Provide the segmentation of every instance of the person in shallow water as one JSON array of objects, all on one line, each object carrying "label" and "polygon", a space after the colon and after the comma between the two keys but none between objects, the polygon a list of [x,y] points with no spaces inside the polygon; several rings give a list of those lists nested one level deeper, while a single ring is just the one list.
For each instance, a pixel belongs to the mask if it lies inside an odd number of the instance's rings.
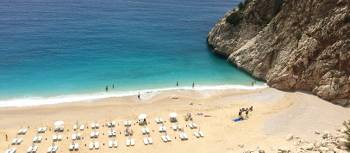
[{"label": "person in shallow water", "polygon": [[108,91],[108,87],[107,85],[105,89],[106,91],[107,93]]},{"label": "person in shallow water", "polygon": [[192,86],[193,89],[195,85],[193,81]]},{"label": "person in shallow water", "polygon": [[176,85],[178,88],[179,84],[178,81],[177,81]]},{"label": "person in shallow water", "polygon": [[112,86],[113,90],[115,86],[114,85],[113,83]]}]

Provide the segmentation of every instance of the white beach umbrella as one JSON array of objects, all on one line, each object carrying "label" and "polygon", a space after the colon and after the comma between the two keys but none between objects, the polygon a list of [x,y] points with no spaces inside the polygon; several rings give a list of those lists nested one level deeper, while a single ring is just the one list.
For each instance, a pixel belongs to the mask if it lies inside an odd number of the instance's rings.
[{"label": "white beach umbrella", "polygon": [[177,117],[177,113],[173,112],[169,114],[169,117],[172,118],[176,118]]},{"label": "white beach umbrella", "polygon": [[63,126],[64,125],[64,121],[56,121],[55,123],[54,121],[54,126],[57,127]]},{"label": "white beach umbrella", "polygon": [[138,118],[140,120],[145,120],[147,116],[145,113],[143,113],[139,115]]}]

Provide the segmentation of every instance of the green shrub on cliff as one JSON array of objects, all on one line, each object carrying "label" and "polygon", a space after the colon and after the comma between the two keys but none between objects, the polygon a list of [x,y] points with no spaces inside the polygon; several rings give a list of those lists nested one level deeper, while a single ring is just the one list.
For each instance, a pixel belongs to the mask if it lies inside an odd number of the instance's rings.
[{"label": "green shrub on cliff", "polygon": [[236,12],[234,12],[231,14],[226,18],[226,22],[227,22],[235,26],[239,24],[242,19],[243,18],[241,13],[238,11]]},{"label": "green shrub on cliff", "polygon": [[347,137],[347,141],[346,146],[350,152],[350,120],[348,121],[344,121],[343,125],[345,126],[346,130],[343,132],[345,133]]}]

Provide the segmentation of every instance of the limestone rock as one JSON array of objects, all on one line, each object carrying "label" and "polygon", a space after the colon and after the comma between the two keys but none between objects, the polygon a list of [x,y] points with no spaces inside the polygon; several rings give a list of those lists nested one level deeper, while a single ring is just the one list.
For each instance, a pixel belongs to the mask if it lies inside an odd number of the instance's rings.
[{"label": "limestone rock", "polygon": [[314,94],[322,98],[343,106],[350,105],[350,13],[350,0],[324,0],[320,1],[310,0],[246,0],[247,2],[243,7],[227,12],[212,29],[208,35],[208,44],[212,47],[214,52],[226,56],[228,60],[240,68],[248,72],[257,78],[265,80],[269,86],[283,90],[301,90],[310,91]]}]

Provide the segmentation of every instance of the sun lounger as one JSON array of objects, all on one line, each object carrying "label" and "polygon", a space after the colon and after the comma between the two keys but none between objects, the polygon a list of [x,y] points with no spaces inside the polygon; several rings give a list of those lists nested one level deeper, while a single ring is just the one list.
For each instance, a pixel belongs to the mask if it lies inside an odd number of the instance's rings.
[{"label": "sun lounger", "polygon": [[194,135],[196,138],[200,138],[200,136],[197,130],[196,132],[195,130]]},{"label": "sun lounger", "polygon": [[204,137],[204,133],[201,131],[198,132],[201,137]]},{"label": "sun lounger", "polygon": [[167,135],[165,136],[168,142],[172,141],[172,140],[169,135]]},{"label": "sun lounger", "polygon": [[146,136],[143,140],[144,144],[147,145],[149,144],[148,139]]},{"label": "sun lounger", "polygon": [[17,143],[17,138],[14,138],[11,143],[12,145],[16,145]]},{"label": "sun lounger", "polygon": [[187,134],[183,132],[182,131],[179,135],[180,139],[183,140],[188,140]]},{"label": "sun lounger", "polygon": [[80,125],[79,129],[81,130],[79,131],[83,131],[85,127],[85,125]]},{"label": "sun lounger", "polygon": [[78,143],[74,143],[74,149],[75,151],[79,150],[79,144]]},{"label": "sun lounger", "polygon": [[74,144],[73,143],[69,145],[69,151],[73,151],[74,149]]},{"label": "sun lounger", "polygon": [[130,145],[133,146],[135,145],[135,140],[131,138],[130,141]]},{"label": "sun lounger", "polygon": [[130,140],[131,139],[127,139],[126,141],[126,145],[127,147],[130,146],[131,143]]},{"label": "sun lounger", "polygon": [[196,129],[197,127],[197,125],[195,123],[191,122],[187,125],[192,129]]},{"label": "sun lounger", "polygon": [[153,144],[153,142],[152,138],[148,137],[148,144]]},{"label": "sun lounger", "polygon": [[159,132],[166,132],[166,127],[163,125],[162,124],[159,128]]},{"label": "sun lounger", "polygon": [[149,128],[145,127],[144,126],[141,130],[141,131],[143,135],[147,134],[151,133],[150,132]]},{"label": "sun lounger", "polygon": [[179,125],[175,124],[173,124],[172,127],[173,130],[176,131],[180,128]]},{"label": "sun lounger", "polygon": [[165,135],[162,135],[161,138],[163,142],[167,142],[168,141]]},{"label": "sun lounger", "polygon": [[97,151],[98,150],[100,145],[98,141],[95,141],[94,143],[94,147]]},{"label": "sun lounger", "polygon": [[89,144],[89,150],[92,150],[94,148],[94,144],[95,143],[91,142]]},{"label": "sun lounger", "polygon": [[156,123],[159,124],[163,123],[163,119],[159,117],[158,116],[155,120]]}]

